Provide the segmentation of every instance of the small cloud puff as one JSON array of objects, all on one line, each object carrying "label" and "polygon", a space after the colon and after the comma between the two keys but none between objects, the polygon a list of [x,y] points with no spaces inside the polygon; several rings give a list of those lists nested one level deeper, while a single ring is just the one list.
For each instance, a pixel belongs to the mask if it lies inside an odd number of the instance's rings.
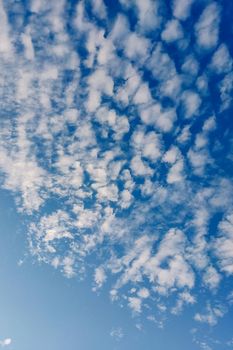
[{"label": "small cloud puff", "polygon": [[12,342],[12,339],[11,338],[7,338],[5,339],[0,341],[0,346],[3,347],[9,346]]},{"label": "small cloud puff", "polygon": [[110,336],[116,340],[117,341],[123,340],[121,339],[124,337],[124,333],[121,327],[116,327],[118,328],[113,328],[110,333]]}]

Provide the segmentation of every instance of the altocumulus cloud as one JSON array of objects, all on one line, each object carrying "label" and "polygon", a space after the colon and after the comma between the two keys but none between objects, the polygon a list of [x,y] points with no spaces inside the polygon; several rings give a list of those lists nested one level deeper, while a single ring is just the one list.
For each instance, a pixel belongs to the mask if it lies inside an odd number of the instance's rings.
[{"label": "altocumulus cloud", "polygon": [[[18,210],[29,223],[27,233],[29,248],[33,257],[58,269],[67,277],[84,278],[87,272],[93,274],[93,291],[100,291],[108,280],[110,298],[130,308],[134,314],[161,324],[167,313],[182,314],[186,307],[193,308],[200,299],[199,289],[206,291],[202,309],[193,310],[193,320],[214,325],[232,306],[223,287],[226,279],[232,282],[233,266],[233,222],[232,149],[233,141],[230,117],[233,83],[231,48],[226,36],[221,36],[226,2],[212,1],[173,0],[168,4],[162,1],[118,0],[117,12],[111,8],[110,1],[90,0],[73,2],[68,0],[53,1],[31,0],[26,3],[0,0],[0,92],[1,112],[0,127],[0,160],[1,186],[14,194]],[[123,337],[121,330],[112,330],[112,336]],[[9,345],[12,340],[6,339],[0,345]]]}]

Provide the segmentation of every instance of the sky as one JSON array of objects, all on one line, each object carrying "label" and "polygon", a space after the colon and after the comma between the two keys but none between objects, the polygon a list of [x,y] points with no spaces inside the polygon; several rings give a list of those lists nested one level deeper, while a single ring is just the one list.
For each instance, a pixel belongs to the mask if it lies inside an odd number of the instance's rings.
[{"label": "sky", "polygon": [[140,350],[144,348],[151,350],[224,350],[233,348],[233,115],[233,2],[228,0],[0,0],[0,308],[0,348],[12,350],[93,350]]}]

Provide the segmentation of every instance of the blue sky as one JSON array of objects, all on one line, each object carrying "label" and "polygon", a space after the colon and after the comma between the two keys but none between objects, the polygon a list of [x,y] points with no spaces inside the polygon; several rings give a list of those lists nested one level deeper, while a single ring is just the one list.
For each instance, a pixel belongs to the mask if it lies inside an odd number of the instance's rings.
[{"label": "blue sky", "polygon": [[0,277],[1,281],[0,314],[0,347],[14,350],[41,349],[99,349],[220,350],[233,348],[232,312],[233,296],[233,123],[232,119],[233,69],[232,20],[233,2],[225,0],[155,0],[72,0],[46,1],[0,0],[0,244]]}]

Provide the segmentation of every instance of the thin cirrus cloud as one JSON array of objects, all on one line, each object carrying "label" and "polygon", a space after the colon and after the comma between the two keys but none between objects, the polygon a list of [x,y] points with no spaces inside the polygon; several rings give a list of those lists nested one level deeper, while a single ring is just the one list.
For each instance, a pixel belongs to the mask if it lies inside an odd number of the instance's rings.
[{"label": "thin cirrus cloud", "polygon": [[[176,0],[171,3],[170,13],[163,2],[119,1],[119,13],[112,13],[108,1],[79,1],[76,5],[69,1],[49,2],[32,0],[27,9],[22,2],[16,9],[0,1],[0,18],[2,29],[0,35],[1,95],[0,168],[3,188],[15,194],[17,208],[23,217],[29,218],[27,235],[32,256],[60,270],[67,277],[84,276],[89,270],[93,275],[93,291],[103,289],[107,280],[111,285],[109,292],[110,299],[121,302],[135,314],[154,321],[154,307],[162,320],[164,313],[182,314],[187,306],[194,309],[201,296],[198,291],[203,287],[207,295],[203,309],[193,311],[193,321],[215,325],[231,307],[225,298],[215,307],[218,291],[223,289],[223,280],[233,278],[232,238],[233,216],[232,177],[226,162],[232,162],[231,152],[232,142],[230,135],[231,125],[221,117],[224,110],[226,119],[232,103],[232,59],[228,41],[222,42],[219,34],[223,19],[222,8],[218,2],[199,4],[198,11],[191,12],[197,4],[192,1]],[[17,10],[19,17],[27,16],[27,25],[23,20],[15,23],[10,15]],[[119,338],[123,336],[120,330],[113,330],[111,336]],[[94,269],[87,263],[90,256],[94,257]],[[188,29],[190,16],[194,24],[192,33]],[[56,208],[45,209],[53,200]],[[215,90],[212,89],[212,79],[216,79]],[[215,92],[217,103],[212,103]],[[173,306],[166,300],[173,300]]]}]

